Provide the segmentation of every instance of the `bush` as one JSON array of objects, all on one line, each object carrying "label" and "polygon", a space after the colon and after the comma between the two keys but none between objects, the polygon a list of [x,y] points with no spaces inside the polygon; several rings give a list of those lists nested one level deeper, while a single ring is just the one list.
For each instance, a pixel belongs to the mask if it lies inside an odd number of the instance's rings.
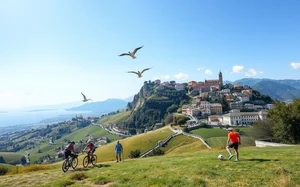
[{"label": "bush", "polygon": [[138,150],[131,151],[129,155],[129,158],[139,158],[141,153],[140,149],[136,149]]},{"label": "bush", "polygon": [[184,127],[183,130],[183,132],[188,133],[189,133],[189,129],[186,127]]},{"label": "bush", "polygon": [[162,150],[158,148],[159,149],[154,149],[152,153],[153,153],[153,155],[157,156],[164,155],[165,152]]},{"label": "bush", "polygon": [[102,176],[98,176],[98,177],[92,179],[92,182],[94,182],[94,184],[99,185],[104,185],[110,182],[109,180]]},{"label": "bush", "polygon": [[0,165],[0,176],[3,175],[5,175],[9,170],[9,169],[5,167],[1,167]]},{"label": "bush", "polygon": [[81,172],[77,172],[79,173],[75,173],[69,177],[71,178],[69,179],[76,180],[83,180],[87,178],[88,178],[88,176]]},{"label": "bush", "polygon": [[167,124],[169,124],[173,122],[173,114],[168,114],[165,119],[164,122]]}]

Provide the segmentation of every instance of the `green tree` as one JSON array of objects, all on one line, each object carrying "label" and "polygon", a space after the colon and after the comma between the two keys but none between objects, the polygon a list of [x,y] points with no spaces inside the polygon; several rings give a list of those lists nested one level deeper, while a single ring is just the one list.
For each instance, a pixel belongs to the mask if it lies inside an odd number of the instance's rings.
[{"label": "green tree", "polygon": [[185,124],[187,120],[184,118],[180,119],[179,119],[177,123],[181,126]]},{"label": "green tree", "polygon": [[3,157],[4,156],[0,156],[0,163],[5,163],[5,161]]},{"label": "green tree", "polygon": [[173,122],[173,114],[168,114],[164,120],[165,124],[169,124]]},{"label": "green tree", "polygon": [[274,109],[269,110],[268,115],[273,124],[273,129],[274,137],[284,143],[294,143],[292,144],[300,143],[300,99],[295,99],[294,102],[288,105],[287,104],[283,102],[277,101],[274,103]]},{"label": "green tree", "polygon": [[183,132],[189,133],[189,129],[186,127],[184,127],[183,130]]},{"label": "green tree", "polygon": [[250,136],[254,137],[256,139],[263,139],[272,138],[274,137],[273,132],[273,124],[271,120],[269,119],[265,119],[267,120],[260,121],[256,123],[254,123],[252,128],[250,132]]},{"label": "green tree", "polygon": [[24,165],[27,163],[25,155],[24,157],[23,155],[20,159],[21,164]]},{"label": "green tree", "polygon": [[170,113],[176,112],[176,111],[178,108],[178,106],[174,104],[172,105],[171,106],[167,108],[167,112]]}]

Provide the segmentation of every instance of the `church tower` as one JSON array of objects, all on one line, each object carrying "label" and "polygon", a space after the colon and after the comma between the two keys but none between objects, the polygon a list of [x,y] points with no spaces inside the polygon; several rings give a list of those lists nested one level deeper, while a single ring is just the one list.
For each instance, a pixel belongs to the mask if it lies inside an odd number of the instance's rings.
[{"label": "church tower", "polygon": [[220,70],[219,75],[219,84],[220,90],[223,86],[223,81],[222,72]]}]

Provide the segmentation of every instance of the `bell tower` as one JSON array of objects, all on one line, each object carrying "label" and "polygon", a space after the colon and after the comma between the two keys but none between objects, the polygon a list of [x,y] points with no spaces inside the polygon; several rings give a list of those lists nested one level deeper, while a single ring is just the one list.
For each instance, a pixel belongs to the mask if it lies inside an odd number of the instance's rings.
[{"label": "bell tower", "polygon": [[219,84],[220,90],[223,86],[223,81],[222,72],[220,70],[219,75]]}]

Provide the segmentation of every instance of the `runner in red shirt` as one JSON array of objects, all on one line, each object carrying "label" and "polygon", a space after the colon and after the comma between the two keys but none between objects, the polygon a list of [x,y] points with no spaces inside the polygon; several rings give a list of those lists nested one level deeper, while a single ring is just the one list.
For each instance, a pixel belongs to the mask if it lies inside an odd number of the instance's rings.
[{"label": "runner in red shirt", "polygon": [[[234,132],[232,128],[228,128],[227,131],[228,129],[228,137],[226,149],[228,152],[230,156],[229,155],[229,160],[234,156],[231,152],[229,148],[234,148],[236,155],[236,161],[239,161],[239,156],[238,147],[240,143],[241,145],[241,140],[240,135],[236,132]],[[229,145],[230,140],[231,142]]]}]

